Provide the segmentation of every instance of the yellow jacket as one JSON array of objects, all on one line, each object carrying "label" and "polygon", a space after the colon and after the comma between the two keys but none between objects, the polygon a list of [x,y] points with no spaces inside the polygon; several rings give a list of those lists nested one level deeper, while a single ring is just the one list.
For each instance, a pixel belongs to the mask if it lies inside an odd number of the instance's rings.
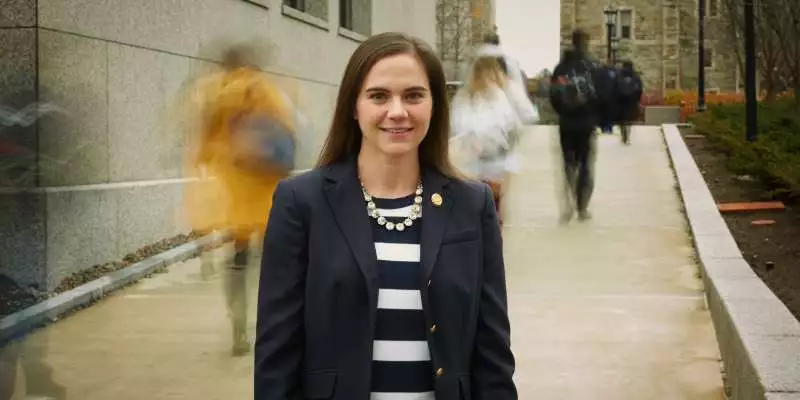
[{"label": "yellow jacket", "polygon": [[191,105],[194,111],[189,117],[193,124],[190,130],[192,142],[187,146],[186,175],[195,179],[187,185],[184,199],[189,222],[195,230],[229,229],[237,238],[245,239],[253,232],[263,233],[271,206],[272,194],[279,180],[286,176],[286,172],[268,168],[260,169],[245,168],[237,162],[233,119],[249,115],[267,115],[294,131],[291,106],[278,86],[261,71],[247,68],[240,68],[234,70],[215,73],[200,80],[193,88]]}]

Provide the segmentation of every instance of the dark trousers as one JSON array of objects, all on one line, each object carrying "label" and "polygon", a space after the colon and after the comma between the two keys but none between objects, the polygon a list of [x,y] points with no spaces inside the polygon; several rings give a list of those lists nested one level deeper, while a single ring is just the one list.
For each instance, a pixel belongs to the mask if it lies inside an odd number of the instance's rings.
[{"label": "dark trousers", "polygon": [[564,165],[565,179],[567,186],[567,204],[573,205],[580,212],[585,211],[588,207],[594,187],[593,166],[596,138],[594,132],[594,127],[561,127],[559,133]]},{"label": "dark trousers", "polygon": [[250,256],[252,252],[249,240],[241,237],[234,240],[234,257],[233,264],[226,269],[224,282],[227,307],[232,329],[234,353],[241,355],[249,351],[249,344],[246,336],[248,317],[248,292],[249,288],[248,282],[258,282],[258,269],[251,267]]}]

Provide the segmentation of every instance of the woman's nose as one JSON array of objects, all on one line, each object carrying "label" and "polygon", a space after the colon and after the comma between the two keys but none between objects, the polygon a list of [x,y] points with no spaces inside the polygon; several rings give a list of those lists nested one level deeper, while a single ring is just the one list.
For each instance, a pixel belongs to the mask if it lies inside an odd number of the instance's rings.
[{"label": "woman's nose", "polygon": [[405,105],[401,99],[397,98],[393,98],[389,105],[388,117],[393,118],[399,118],[406,117],[407,113]]}]

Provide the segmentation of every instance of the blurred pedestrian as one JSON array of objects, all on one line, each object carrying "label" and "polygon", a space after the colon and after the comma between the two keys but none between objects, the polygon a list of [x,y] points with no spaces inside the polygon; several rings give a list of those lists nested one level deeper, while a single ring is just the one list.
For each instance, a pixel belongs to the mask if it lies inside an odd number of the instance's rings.
[{"label": "blurred pedestrian", "polygon": [[569,222],[577,209],[579,220],[586,220],[591,217],[588,208],[594,185],[593,168],[596,143],[595,131],[600,123],[600,108],[599,103],[600,95],[595,81],[601,65],[587,54],[588,35],[579,29],[572,34],[572,48],[565,51],[551,78],[551,103],[559,116],[559,133],[564,165],[565,181],[566,188],[561,219],[562,223]]},{"label": "blurred pedestrian", "polygon": [[294,118],[290,103],[280,88],[264,73],[255,66],[247,63],[249,48],[233,45],[225,53],[221,70],[201,78],[194,87],[194,104],[197,112],[193,118],[192,144],[189,148],[188,175],[198,179],[195,183],[188,185],[185,197],[189,219],[195,230],[206,233],[218,229],[232,234],[234,246],[233,260],[226,272],[226,294],[233,333],[233,353],[237,355],[246,353],[250,346],[246,338],[247,307],[246,296],[247,267],[249,263],[251,240],[257,239],[263,234],[272,202],[272,194],[278,182],[288,176],[294,165]]},{"label": "blurred pedestrian", "polygon": [[619,106],[619,113],[616,119],[621,131],[622,141],[625,145],[630,143],[630,124],[639,119],[641,98],[643,93],[643,83],[639,74],[635,71],[633,62],[629,61],[624,61],[618,75],[616,88],[617,102]]},{"label": "blurred pedestrian", "polygon": [[478,179],[488,184],[493,192],[495,205],[502,221],[501,209],[505,182],[507,173],[513,169],[515,160],[511,156],[511,132],[519,128],[522,123],[505,90],[508,85],[512,84],[504,73],[496,57],[479,57],[474,62],[466,85],[462,87],[453,99],[451,124],[454,144],[463,152],[463,164],[459,165],[470,177]]},{"label": "blurred pedestrian", "polygon": [[534,124],[539,121],[539,113],[528,92],[528,78],[520,66],[518,61],[503,50],[500,46],[499,36],[494,32],[485,36],[483,44],[477,48],[476,59],[495,58],[507,81],[502,87],[509,101],[522,124],[508,132],[510,150],[514,148],[521,137],[523,124]]}]

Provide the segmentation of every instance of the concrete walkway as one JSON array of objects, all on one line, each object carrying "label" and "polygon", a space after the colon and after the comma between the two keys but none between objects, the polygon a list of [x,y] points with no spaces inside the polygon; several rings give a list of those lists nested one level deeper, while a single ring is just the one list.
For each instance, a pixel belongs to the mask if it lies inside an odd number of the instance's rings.
[{"label": "concrete walkway", "polygon": [[[53,368],[52,381],[66,388],[66,399],[95,400],[181,400],[185,399],[222,400],[239,400],[252,399],[252,356],[231,358],[230,326],[228,322],[224,287],[226,280],[221,261],[230,254],[230,245],[213,254],[220,262],[214,272],[203,277],[200,258],[171,266],[166,272],[141,281],[28,337],[15,352],[19,358],[14,400],[22,400],[32,393],[47,386],[46,368]],[[255,300],[257,280],[257,268],[250,268],[250,298]],[[0,355],[0,367],[4,357],[9,363],[12,352],[4,349],[5,356]],[[255,321],[253,317],[249,320],[250,332],[255,332]],[[250,303],[250,314],[255,315],[255,305]]]},{"label": "concrete walkway", "polygon": [[557,127],[538,127],[530,129],[520,144],[520,154],[524,160],[523,170],[511,179],[505,207],[507,224],[504,231],[513,345],[518,363],[516,378],[522,399],[723,399],[719,355],[709,312],[704,309],[703,295],[691,243],[659,127],[637,127],[632,133],[632,145],[623,147],[618,136],[599,136],[595,191],[591,207],[592,221],[558,226],[559,201],[555,191],[560,185]]},{"label": "concrete walkway", "polygon": [[[596,193],[592,208],[595,218],[590,222],[559,227],[556,196],[557,158],[553,158],[555,128],[536,127],[520,143],[525,170],[513,178],[507,198],[505,237],[514,350],[518,361],[517,379],[521,399],[572,400],[722,399],[717,346],[692,257],[692,249],[659,130],[641,127],[634,132],[632,146],[623,148],[616,135],[600,137]],[[66,398],[83,400],[198,399],[209,400],[252,399],[251,381],[252,357],[232,358],[221,269],[203,279],[199,259],[172,266],[167,273],[148,278],[30,336],[20,347],[0,351],[0,368],[19,364],[13,399],[20,400],[47,382],[45,368],[53,368],[52,380],[66,388]],[[250,280],[255,284],[257,271],[253,270]],[[217,255],[223,257],[229,249],[221,249]],[[256,321],[250,320],[251,333]]]}]

